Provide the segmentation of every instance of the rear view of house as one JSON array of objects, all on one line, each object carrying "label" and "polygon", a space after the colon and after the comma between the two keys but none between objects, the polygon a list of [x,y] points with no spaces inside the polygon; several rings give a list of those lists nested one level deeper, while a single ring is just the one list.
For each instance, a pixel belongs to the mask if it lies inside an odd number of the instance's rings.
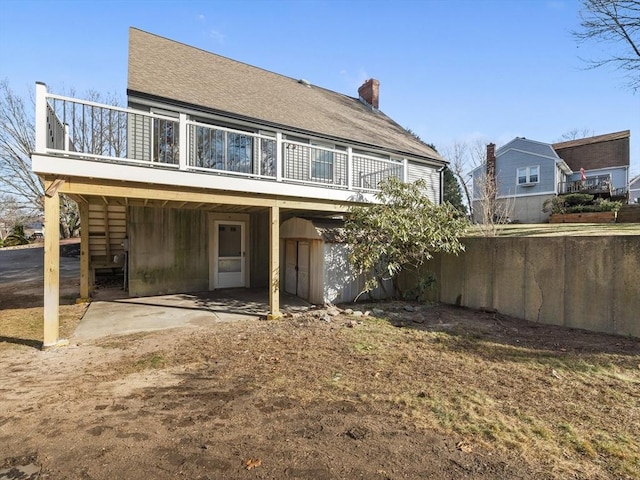
[{"label": "rear view of house", "polygon": [[495,185],[495,197],[504,218],[524,223],[540,223],[548,220],[549,214],[542,211],[544,202],[552,197],[573,193],[586,193],[603,198],[626,201],[628,193],[630,156],[629,152],[630,130],[553,144],[544,143],[520,137],[514,139],[494,152],[494,146],[488,145],[486,162],[472,171],[474,190],[474,209],[477,222],[481,220],[482,196],[487,190],[482,188],[490,177]]},{"label": "rear view of house", "polygon": [[[445,160],[380,111],[380,82],[369,78],[354,97],[321,88],[308,81],[287,77],[132,28],[129,41],[128,108],[121,108],[50,94],[44,84],[37,84],[36,115],[36,148],[32,155],[33,170],[46,182],[45,220],[48,225],[57,225],[60,192],[78,201],[82,222],[81,297],[88,297],[94,270],[126,263],[129,294],[146,295],[237,287],[265,288],[269,290],[271,315],[278,316],[281,285],[293,290],[294,279],[286,277],[286,261],[294,257],[287,244],[304,251],[306,239],[285,239],[280,236],[280,223],[292,218],[339,219],[351,205],[372,202],[380,181],[393,176],[407,183],[422,178],[428,183],[426,193],[435,204],[441,201],[441,176]],[[55,344],[58,336],[58,239],[48,235],[45,239],[45,346]],[[296,293],[340,291],[302,283]]]},{"label": "rear view of house", "polygon": [[495,195],[502,217],[525,223],[541,223],[548,217],[542,211],[544,201],[557,195],[557,185],[565,181],[566,176],[572,172],[549,144],[518,137],[495,151],[493,144],[487,147],[487,162],[472,171],[473,179],[474,210],[477,222],[481,220],[482,196],[494,193],[483,188],[487,180],[495,183]]},{"label": "rear view of house", "polygon": [[626,201],[629,178],[630,154],[630,130],[590,137],[553,144],[553,148],[572,170],[565,183],[559,185],[558,194],[579,192],[592,194],[600,197]]}]

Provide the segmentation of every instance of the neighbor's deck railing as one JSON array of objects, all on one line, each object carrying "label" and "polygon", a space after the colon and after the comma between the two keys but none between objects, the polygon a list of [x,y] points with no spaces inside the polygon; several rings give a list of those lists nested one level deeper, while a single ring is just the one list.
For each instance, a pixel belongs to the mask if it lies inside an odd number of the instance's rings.
[{"label": "neighbor's deck railing", "polygon": [[275,181],[300,183],[334,188],[376,191],[381,180],[391,177],[407,180],[407,162],[391,160],[353,151],[350,147],[342,149],[325,147],[284,139],[281,133],[261,134],[191,121],[184,113],[173,117],[91,102],[48,93],[44,84],[37,84],[36,105],[36,153],[41,153],[123,164],[144,165],[203,173],[237,176]]},{"label": "neighbor's deck railing", "polygon": [[613,189],[610,174],[600,175],[586,178],[585,180],[580,180],[565,182],[561,182],[558,190],[560,194],[575,193],[612,193]]}]

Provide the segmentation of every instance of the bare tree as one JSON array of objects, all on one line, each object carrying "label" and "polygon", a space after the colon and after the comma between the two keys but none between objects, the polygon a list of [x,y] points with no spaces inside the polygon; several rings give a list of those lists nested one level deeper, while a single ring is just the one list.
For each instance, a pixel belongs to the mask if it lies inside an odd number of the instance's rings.
[{"label": "bare tree", "polygon": [[513,197],[508,197],[498,198],[500,187],[499,182],[496,177],[495,173],[490,173],[486,172],[481,175],[476,177],[476,185],[474,185],[474,189],[476,196],[476,212],[478,223],[478,228],[484,236],[496,236],[499,224],[509,223],[513,208]]},{"label": "bare tree", "polygon": [[[30,155],[35,146],[34,103],[32,98],[28,110],[23,99],[15,94],[5,79],[0,83],[0,194],[12,196],[31,216],[42,216],[44,188],[42,180],[32,172]],[[118,155],[126,150],[126,120],[123,115],[109,116],[106,121],[101,115],[100,121],[92,121],[97,109],[78,109],[70,109],[63,121],[71,126],[75,136],[72,140],[76,150],[85,151],[90,147],[92,152],[100,153],[116,151]],[[63,236],[68,237],[72,235],[79,225],[79,215],[77,203],[62,194],[60,208],[60,229]],[[118,105],[122,103],[116,95],[103,95],[94,91],[88,91],[85,96],[90,101],[112,105]]]},{"label": "bare tree", "polygon": [[470,218],[473,218],[473,211],[472,198],[470,192],[470,175],[468,175],[467,167],[467,157],[466,155],[468,147],[466,143],[456,141],[448,148],[443,152],[445,157],[450,163],[450,169],[457,179],[463,190],[469,211]]},{"label": "bare tree", "polygon": [[0,194],[8,195],[20,202],[23,209],[27,209],[34,213],[41,213],[43,208],[42,198],[43,192],[43,182],[32,172],[30,154],[34,149],[35,126],[32,114],[27,113],[25,102],[12,91],[7,81],[3,79],[0,83]]},{"label": "bare tree", "polygon": [[483,164],[485,157],[485,145],[482,140],[479,139],[467,142],[456,141],[449,147],[445,149],[443,155],[450,163],[450,168],[462,187],[469,210],[470,218],[474,219],[473,191],[473,179],[471,175],[473,170]]},{"label": "bare tree", "polygon": [[582,0],[582,8],[580,12],[581,22],[581,30],[572,32],[574,37],[581,42],[596,40],[606,45],[606,56],[598,59],[586,59],[591,69],[607,65],[611,65],[618,69],[626,71],[629,78],[629,86],[635,93],[640,87],[640,28],[640,0]]},{"label": "bare tree", "polygon": [[575,140],[590,137],[596,135],[592,129],[585,128],[581,129],[575,128],[561,135],[559,142]]}]

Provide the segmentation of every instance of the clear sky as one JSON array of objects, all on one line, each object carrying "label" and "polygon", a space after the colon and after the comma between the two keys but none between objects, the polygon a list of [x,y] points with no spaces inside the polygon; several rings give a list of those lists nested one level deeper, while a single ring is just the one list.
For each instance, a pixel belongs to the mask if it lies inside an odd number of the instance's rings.
[{"label": "clear sky", "polygon": [[89,89],[126,96],[128,27],[134,27],[297,79],[304,78],[319,86],[357,97],[357,87],[370,76],[380,81],[380,109],[403,126],[413,130],[424,140],[443,150],[454,141],[479,140],[503,144],[517,136],[554,143],[572,129],[587,130],[595,135],[631,129],[631,174],[640,174],[640,94],[625,88],[622,73],[611,69],[586,70],[581,58],[602,55],[599,44],[578,45],[569,33],[579,25],[578,0],[404,0],[230,1],[110,0],[64,1],[0,0],[0,78],[6,78],[15,91],[25,96],[37,81],[44,81],[55,94],[72,88],[81,93]]}]

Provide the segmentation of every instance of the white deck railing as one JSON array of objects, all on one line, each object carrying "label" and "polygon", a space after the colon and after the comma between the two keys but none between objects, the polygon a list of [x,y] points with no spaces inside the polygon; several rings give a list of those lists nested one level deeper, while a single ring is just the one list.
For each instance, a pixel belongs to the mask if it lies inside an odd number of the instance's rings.
[{"label": "white deck railing", "polygon": [[266,135],[191,121],[183,113],[174,117],[76,99],[48,93],[45,85],[38,82],[36,90],[36,149],[34,153],[121,164],[144,165],[210,174],[227,175],[351,190],[376,191],[380,181],[390,177],[406,179],[406,162],[386,159],[355,152],[349,147],[342,149],[329,148],[284,139],[281,133]]}]

